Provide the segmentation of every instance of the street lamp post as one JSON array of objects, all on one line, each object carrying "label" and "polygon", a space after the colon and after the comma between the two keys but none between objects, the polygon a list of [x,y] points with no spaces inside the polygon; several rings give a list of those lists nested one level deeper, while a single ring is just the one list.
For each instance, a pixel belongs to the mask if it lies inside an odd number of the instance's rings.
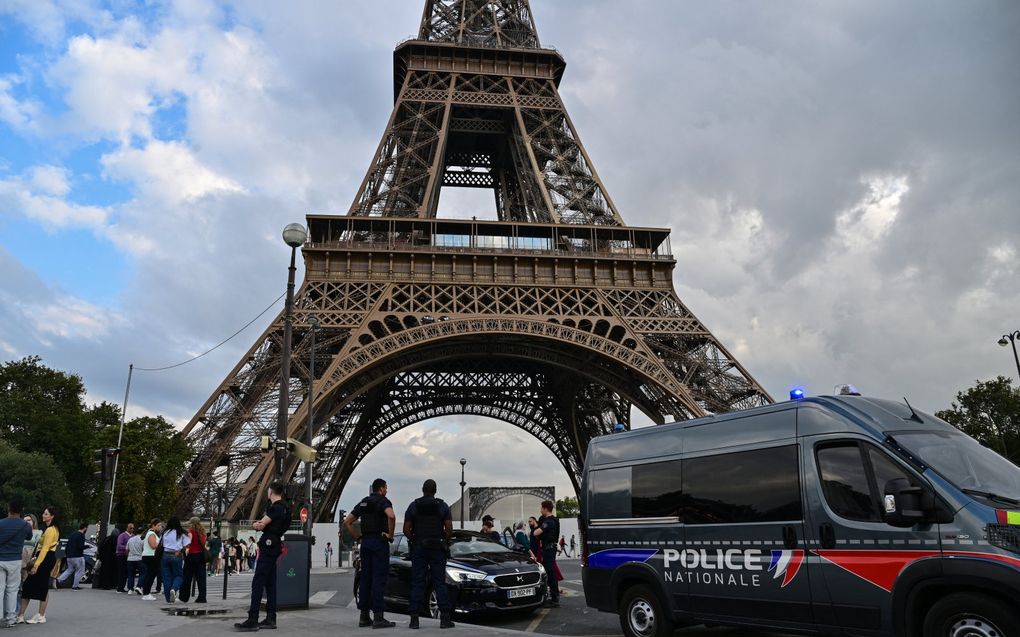
[{"label": "street lamp post", "polygon": [[1015,332],[1005,334],[999,339],[998,344],[1003,347],[1007,346],[1007,344],[1012,344],[1012,348],[1017,368],[1018,379],[1020,379],[1020,355],[1018,355],[1016,340],[1020,340],[1020,330],[1013,331]]},{"label": "street lamp post", "polygon": [[460,485],[461,489],[460,506],[460,528],[464,530],[464,488],[466,484],[464,477],[465,466],[467,461],[465,458],[461,458],[460,462],[462,470]]},{"label": "street lamp post", "polygon": [[285,308],[284,338],[283,337],[278,417],[275,451],[275,473],[278,480],[283,478],[287,439],[287,428],[289,416],[289,392],[293,311],[293,298],[296,268],[296,250],[307,240],[307,231],[303,225],[297,223],[287,224],[283,230],[282,235],[285,242],[292,249],[289,268]]},{"label": "street lamp post", "polygon": [[[307,319],[311,330],[310,337],[310,363],[309,367],[308,424],[306,430],[306,443],[309,448],[313,448],[314,422],[314,383],[316,375],[315,370],[315,344],[316,332],[320,324],[318,316],[312,315]],[[308,512],[305,528],[305,536],[312,536],[313,518],[313,463],[309,461],[305,463],[306,495],[306,505]]]}]

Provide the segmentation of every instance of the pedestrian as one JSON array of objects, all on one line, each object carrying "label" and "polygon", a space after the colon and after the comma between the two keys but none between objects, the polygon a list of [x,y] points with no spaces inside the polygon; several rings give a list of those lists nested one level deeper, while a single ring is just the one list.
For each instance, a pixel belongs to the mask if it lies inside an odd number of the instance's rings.
[{"label": "pedestrian", "polygon": [[127,543],[128,555],[127,560],[128,578],[126,587],[129,595],[143,595],[142,586],[146,573],[146,566],[143,561],[143,557],[145,545],[144,536],[146,532],[143,524],[139,524],[135,527],[137,530],[132,536]]},{"label": "pedestrian", "polygon": [[493,517],[489,515],[484,515],[482,521],[483,522],[481,532],[495,542],[500,543],[500,535],[494,528],[494,523],[495,521]]},{"label": "pedestrian", "polygon": [[72,590],[80,590],[80,584],[85,572],[84,550],[86,545],[85,534],[88,528],[88,523],[81,523],[76,531],[69,536],[65,548],[66,568],[57,579],[58,585],[70,577]]},{"label": "pedestrian", "polygon": [[558,568],[556,566],[557,548],[560,532],[559,520],[553,515],[554,504],[547,499],[541,503],[541,515],[534,533],[542,542],[543,565],[548,575],[550,598],[545,606],[550,608],[559,606]]},{"label": "pedestrian", "polygon": [[525,522],[517,522],[515,526],[514,541],[518,550],[523,551],[530,552],[530,545],[529,534],[524,531]]},{"label": "pedestrian", "polygon": [[190,535],[183,529],[178,517],[174,516],[168,520],[161,539],[163,550],[161,565],[164,598],[168,604],[174,604],[178,598],[183,580],[183,572],[184,552],[190,542]]},{"label": "pedestrian", "polygon": [[182,584],[179,596],[181,602],[186,603],[190,598],[193,582],[197,584],[198,593],[194,603],[202,604],[207,603],[206,594],[206,549],[207,533],[198,516],[189,519],[189,531],[190,541],[186,549]]},{"label": "pedestrian", "polygon": [[18,499],[12,499],[8,504],[7,518],[0,519],[0,591],[3,595],[2,604],[2,615],[0,615],[0,627],[11,627],[16,623],[18,616],[18,589],[21,584],[22,560],[22,553],[25,542],[32,538],[32,526],[22,518],[22,504]]},{"label": "pedestrian", "polygon": [[[60,538],[59,527],[61,520],[59,508],[52,505],[43,510],[42,518],[45,529],[36,550],[37,555],[32,564],[28,577],[22,585],[22,605],[16,623],[40,624],[46,622],[45,616],[48,603],[48,594],[50,587],[50,575],[56,563],[56,551]],[[24,617],[31,599],[39,602],[39,610],[35,616],[26,621]]]},{"label": "pedestrian", "polygon": [[572,534],[569,544],[570,552],[570,557],[576,557],[576,538],[574,534]]},{"label": "pedestrian", "polygon": [[42,531],[39,528],[38,520],[34,514],[25,514],[22,519],[30,526],[32,532],[29,538],[23,543],[22,556],[22,569],[21,580],[22,582],[28,577],[28,572],[31,568],[31,563],[35,556],[35,550],[42,535]]},{"label": "pedestrian", "polygon": [[155,601],[156,597],[151,594],[153,582],[156,581],[161,569],[161,559],[157,558],[156,552],[158,547],[162,530],[162,521],[158,518],[152,518],[149,527],[145,532],[143,539],[142,562],[145,570],[144,581],[142,586],[143,600],[148,601]]},{"label": "pedestrian", "polygon": [[331,564],[331,558],[333,554],[333,548],[331,542],[327,542],[324,553],[325,553],[325,564],[326,568],[329,568]]},{"label": "pedestrian", "polygon": [[[255,530],[262,533],[259,539],[259,556],[255,566],[248,616],[245,622],[235,623],[235,629],[246,632],[276,628],[277,602],[276,577],[277,561],[282,552],[283,536],[290,527],[291,519],[291,510],[283,500],[285,485],[279,481],[269,485],[268,494],[269,503],[263,517],[252,525]],[[266,617],[261,623],[257,620],[264,590],[266,598]]]},{"label": "pedestrian", "polygon": [[120,534],[117,539],[116,550],[117,578],[117,592],[122,593],[126,593],[127,573],[127,543],[134,535],[134,523],[128,523],[125,531]]},{"label": "pedestrian", "polygon": [[254,537],[250,536],[247,546],[246,553],[248,565],[248,570],[255,570],[258,553],[258,546]]},{"label": "pedestrian", "polygon": [[98,548],[98,576],[94,574],[94,578],[93,588],[97,588],[107,590],[116,588],[117,582],[116,549],[119,533],[118,529],[112,528],[110,533],[100,544]]},{"label": "pedestrian", "polygon": [[247,545],[244,539],[237,539],[234,544],[235,554],[235,560],[237,573],[240,574],[244,572],[247,560]]},{"label": "pedestrian", "polygon": [[528,518],[529,534],[529,546],[533,556],[537,562],[541,563],[542,559],[541,541],[539,537],[535,535],[535,531],[538,527],[538,521],[536,517],[532,516]]},{"label": "pedestrian", "polygon": [[566,544],[564,536],[560,536],[558,544],[558,555],[566,556]]},{"label": "pedestrian", "polygon": [[430,579],[440,612],[440,628],[453,628],[452,609],[446,585],[446,559],[448,547],[453,531],[451,510],[443,500],[435,497],[437,486],[434,480],[426,479],[422,487],[423,496],[411,502],[404,516],[403,533],[409,540],[412,565],[412,579],[409,603],[410,622],[408,628],[419,629],[419,615],[425,610],[426,575]]},{"label": "pedestrian", "polygon": [[[389,544],[393,538],[395,527],[395,515],[392,508],[392,503],[386,498],[388,487],[384,479],[378,478],[372,482],[372,493],[361,500],[344,520],[344,528],[356,539],[361,539],[360,553],[361,567],[358,606],[360,610],[359,627],[386,628],[395,626],[394,622],[386,620],[384,614],[385,606],[384,599],[385,583],[389,566]],[[361,520],[360,534],[356,534],[353,525],[357,519]],[[371,609],[373,619],[368,615]]]},{"label": "pedestrian", "polygon": [[209,573],[213,576],[218,576],[220,571],[221,561],[222,541],[218,530],[214,530],[209,538],[208,545],[208,549],[211,556],[211,562],[209,566]]}]

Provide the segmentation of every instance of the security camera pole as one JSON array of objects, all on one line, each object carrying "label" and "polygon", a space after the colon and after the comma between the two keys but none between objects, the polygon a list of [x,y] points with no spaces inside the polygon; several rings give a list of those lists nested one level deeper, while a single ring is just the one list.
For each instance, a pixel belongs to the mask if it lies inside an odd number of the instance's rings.
[{"label": "security camera pole", "polygon": [[1016,341],[1020,338],[1020,330],[1016,330],[1015,332],[1009,333],[1003,335],[997,343],[1004,348],[1009,343],[1011,343],[1018,374],[1018,380],[1020,380],[1020,356],[1018,356]]}]

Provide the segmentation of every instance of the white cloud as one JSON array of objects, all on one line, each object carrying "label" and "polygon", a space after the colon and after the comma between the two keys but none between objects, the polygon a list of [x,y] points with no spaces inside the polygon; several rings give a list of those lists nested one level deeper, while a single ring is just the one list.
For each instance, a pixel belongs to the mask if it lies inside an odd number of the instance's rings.
[{"label": "white cloud", "polygon": [[108,211],[101,207],[76,204],[68,201],[64,198],[70,189],[65,169],[53,166],[36,166],[23,175],[0,180],[0,214],[11,216],[20,216],[36,221],[51,230],[67,227],[82,227],[98,229],[104,225],[108,216]]},{"label": "white cloud", "polygon": [[144,190],[146,195],[164,199],[171,204],[192,202],[196,199],[219,192],[242,192],[242,187],[232,180],[217,174],[201,164],[192,151],[179,142],[164,142],[153,139],[143,149],[123,148],[103,156],[102,163],[106,176],[131,182]]}]

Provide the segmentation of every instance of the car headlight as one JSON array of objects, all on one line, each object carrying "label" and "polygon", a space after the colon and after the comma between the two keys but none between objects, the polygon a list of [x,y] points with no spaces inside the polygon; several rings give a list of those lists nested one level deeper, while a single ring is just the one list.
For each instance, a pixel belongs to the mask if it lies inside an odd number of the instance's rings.
[{"label": "car headlight", "polygon": [[472,571],[448,566],[446,569],[447,576],[456,581],[481,580],[485,578],[486,574],[482,572]]},{"label": "car headlight", "polygon": [[536,562],[535,565],[537,568],[541,576],[545,576],[546,575],[546,571],[544,567],[541,563]]}]

